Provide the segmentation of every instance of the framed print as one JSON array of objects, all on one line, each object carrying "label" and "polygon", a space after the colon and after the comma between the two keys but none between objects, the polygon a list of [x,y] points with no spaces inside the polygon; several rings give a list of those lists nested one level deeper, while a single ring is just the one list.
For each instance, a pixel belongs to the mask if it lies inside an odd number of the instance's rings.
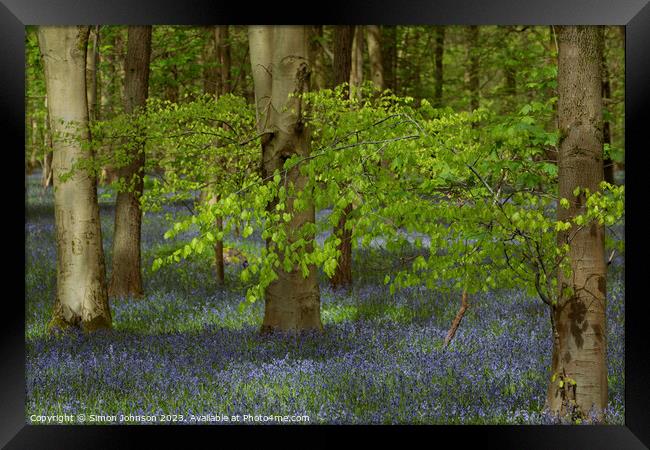
[{"label": "framed print", "polygon": [[[8,448],[123,448],[170,432],[234,436],[352,432],[368,436],[479,439],[496,448],[646,448],[650,443],[646,306],[643,291],[645,245],[643,167],[649,74],[650,8],[645,0],[616,2],[554,1],[335,2],[320,7],[210,3],[4,0],[0,8],[3,68],[0,94],[10,176],[3,177],[11,256],[6,256],[7,312],[4,316],[1,443]],[[23,277],[25,289],[13,289],[13,280]],[[25,213],[24,231],[14,215]]]}]

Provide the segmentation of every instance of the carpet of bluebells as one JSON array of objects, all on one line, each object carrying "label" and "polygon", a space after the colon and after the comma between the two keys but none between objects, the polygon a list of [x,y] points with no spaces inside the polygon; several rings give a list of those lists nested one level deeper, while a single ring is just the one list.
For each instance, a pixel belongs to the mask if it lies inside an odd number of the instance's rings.
[{"label": "carpet of bluebells", "polygon": [[[381,262],[390,257],[378,249],[355,254],[355,287],[350,294],[329,290],[326,278],[321,277],[321,303],[324,334],[260,336],[259,331],[264,311],[261,302],[239,311],[245,292],[237,277],[240,267],[235,264],[226,266],[227,288],[216,287],[209,259],[188,261],[153,272],[149,271],[156,252],[171,244],[163,239],[169,218],[186,210],[182,205],[171,206],[159,213],[145,213],[142,230],[146,299],[117,299],[111,302],[114,329],[89,335],[74,332],[52,337],[47,332],[55,286],[55,251],[52,191],[42,191],[35,175],[28,177],[26,231],[26,422],[35,423],[31,415],[73,415],[75,424],[77,415],[177,415],[161,419],[190,423],[200,416],[247,415],[309,416],[309,423],[346,424],[450,424],[536,424],[553,422],[542,412],[549,373],[551,341],[548,313],[541,301],[517,291],[491,292],[475,296],[451,345],[445,350],[441,345],[460,302],[460,295],[443,295],[418,287],[399,291],[392,297],[382,282]],[[610,268],[608,287],[608,356],[610,405],[606,417],[608,423],[624,424],[624,300],[623,263],[620,257]],[[114,199],[100,195],[103,238],[109,268]]]}]

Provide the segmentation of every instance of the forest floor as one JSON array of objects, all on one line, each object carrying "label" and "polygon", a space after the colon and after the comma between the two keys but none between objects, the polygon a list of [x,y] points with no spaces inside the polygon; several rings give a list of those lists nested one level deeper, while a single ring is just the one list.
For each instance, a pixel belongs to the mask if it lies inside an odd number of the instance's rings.
[{"label": "forest floor", "polygon": [[[355,284],[351,293],[333,292],[321,273],[321,306],[324,334],[260,336],[259,331],[263,315],[262,301],[239,311],[245,291],[237,275],[242,266],[235,264],[226,266],[227,287],[216,286],[209,256],[150,271],[156,252],[171,244],[162,237],[169,225],[164,214],[177,215],[187,210],[179,204],[160,213],[145,213],[142,232],[145,299],[112,299],[113,329],[89,335],[78,333],[50,336],[47,332],[56,285],[56,262],[52,192],[41,190],[37,174],[28,177],[26,231],[26,423],[37,423],[31,415],[72,414],[72,423],[92,422],[91,415],[110,416],[107,422],[120,423],[120,415],[154,415],[158,422],[221,423],[223,415],[309,416],[309,423],[364,424],[368,423],[487,424],[517,424],[550,423],[551,419],[542,413],[550,365],[551,341],[548,313],[541,301],[516,290],[490,292],[469,297],[470,306],[451,345],[444,351],[441,344],[460,305],[460,295],[442,295],[420,286],[397,291],[393,297],[384,283],[382,265],[388,256],[380,251],[354,254]],[[624,425],[624,290],[622,257],[610,266],[608,285],[608,374],[610,403],[606,418],[609,423]],[[100,197],[102,228],[108,269],[113,229],[113,198]],[[279,423],[263,417],[256,423]]]}]

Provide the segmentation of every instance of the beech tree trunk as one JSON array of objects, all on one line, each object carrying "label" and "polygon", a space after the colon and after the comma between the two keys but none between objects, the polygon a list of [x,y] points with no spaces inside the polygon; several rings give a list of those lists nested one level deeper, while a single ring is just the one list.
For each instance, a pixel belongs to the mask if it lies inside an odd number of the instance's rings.
[{"label": "beech tree trunk", "polygon": [[384,73],[382,57],[381,32],[378,25],[366,25],[367,35],[367,43],[369,59],[371,70],[371,79],[378,90],[384,90]]},{"label": "beech tree trunk", "polygon": [[[310,152],[310,134],[301,117],[302,106],[300,98],[289,98],[289,94],[303,92],[309,88],[308,39],[309,31],[307,26],[250,26],[249,31],[250,52],[255,90],[258,130],[262,135],[263,176],[267,177],[283,167],[284,161],[294,155],[307,156]],[[308,275],[304,277],[299,267],[295,266],[288,272],[281,266],[276,269],[278,278],[267,287],[265,293],[265,313],[261,332],[268,332],[276,330],[295,331],[311,329],[322,330],[320,311],[320,296],[315,265],[310,265]],[[293,217],[285,226],[290,243],[296,239],[295,233],[304,223],[315,223],[315,212],[313,204],[298,212],[293,209],[293,199],[289,198],[285,208]],[[293,183],[296,189],[303,189],[308,180],[300,172],[298,166],[286,173],[286,182]],[[274,245],[272,241],[267,240],[267,247]]]},{"label": "beech tree trunk", "polygon": [[[593,223],[580,228],[574,227],[557,235],[559,243],[569,242],[570,250],[568,256],[573,274],[568,278],[559,272],[560,299],[553,310],[554,338],[551,375],[555,378],[548,386],[547,405],[552,412],[562,414],[572,413],[574,417],[589,413],[593,407],[599,416],[607,405],[606,326],[606,270],[603,226]],[[566,221],[585,210],[585,196],[581,193],[577,198],[572,194],[575,188],[587,188],[592,192],[597,191],[603,178],[603,137],[601,57],[602,47],[602,30],[593,26],[562,26],[556,28],[559,48],[558,67],[558,115],[560,131],[559,158],[559,196],[570,200],[570,208],[558,208],[558,219]],[[571,289],[571,294],[566,294],[565,288]]]},{"label": "beech tree trunk", "polygon": [[434,106],[438,107],[442,107],[443,81],[443,64],[444,50],[445,26],[435,26],[435,47],[434,51],[435,63],[435,69],[434,78],[435,82],[434,89]]},{"label": "beech tree trunk", "polygon": [[57,247],[57,287],[50,329],[65,329],[72,326],[80,327],[85,331],[111,327],[112,321],[106,290],[104,260],[95,174],[84,170],[75,170],[71,177],[63,181],[60,176],[70,172],[75,162],[88,157],[88,151],[82,147],[82,143],[90,138],[88,126],[88,110],[86,98],[86,56],[89,31],[89,26],[43,26],[38,29],[39,44],[44,63],[49,113],[53,135],[54,152],[52,164],[54,188],[55,228]]},{"label": "beech tree trunk", "polygon": [[[129,164],[119,169],[119,176],[124,179],[129,190],[117,193],[112,258],[112,274],[109,289],[109,296],[120,297],[132,296],[141,298],[144,294],[141,271],[141,221],[142,215],[140,201],[143,190],[143,175],[145,161],[144,146],[141,136],[134,136],[134,142],[128,142],[127,154],[129,159]],[[125,82],[124,105],[126,114],[137,114],[139,109],[145,107],[148,93],[149,65],[151,50],[151,26],[128,26],[127,53],[125,63]]]}]

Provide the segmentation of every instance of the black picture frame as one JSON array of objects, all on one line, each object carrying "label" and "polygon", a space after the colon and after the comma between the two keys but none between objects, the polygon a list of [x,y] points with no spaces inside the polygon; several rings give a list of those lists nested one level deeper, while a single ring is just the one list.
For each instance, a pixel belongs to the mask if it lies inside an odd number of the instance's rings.
[{"label": "black picture frame", "polygon": [[644,229],[643,211],[649,209],[643,201],[643,154],[647,140],[644,132],[650,123],[647,104],[650,99],[650,7],[647,0],[503,0],[491,2],[478,0],[408,1],[329,1],[318,5],[307,3],[273,3],[189,1],[75,0],[2,0],[0,8],[0,121],[5,129],[2,141],[5,158],[13,158],[6,167],[17,168],[24,156],[18,149],[24,146],[24,109],[25,25],[54,24],[290,24],[314,23],[333,24],[449,24],[505,25],[512,24],[543,25],[555,24],[622,25],[626,27],[626,205],[626,247],[625,392],[625,426],[498,426],[290,427],[215,427],[33,426],[25,424],[25,320],[19,280],[24,274],[24,248],[16,237],[21,235],[18,212],[25,209],[24,194],[20,195],[22,172],[7,172],[1,178],[4,207],[9,213],[2,222],[5,227],[4,244],[12,243],[14,249],[3,254],[5,286],[19,286],[0,295],[4,303],[1,347],[2,377],[0,384],[0,444],[12,449],[67,448],[132,448],[162,437],[169,444],[173,433],[187,443],[188,434],[216,434],[211,442],[218,444],[226,433],[242,439],[261,432],[272,436],[289,431],[298,443],[308,443],[303,433],[325,432],[341,440],[340,431],[352,431],[382,441],[389,434],[399,438],[424,438],[427,444],[442,443],[441,436],[460,444],[477,438],[483,447],[531,449],[637,449],[650,447],[650,418],[649,359],[650,326],[646,325],[648,308],[643,281],[646,269],[641,260],[647,253],[647,242],[641,234]]}]

